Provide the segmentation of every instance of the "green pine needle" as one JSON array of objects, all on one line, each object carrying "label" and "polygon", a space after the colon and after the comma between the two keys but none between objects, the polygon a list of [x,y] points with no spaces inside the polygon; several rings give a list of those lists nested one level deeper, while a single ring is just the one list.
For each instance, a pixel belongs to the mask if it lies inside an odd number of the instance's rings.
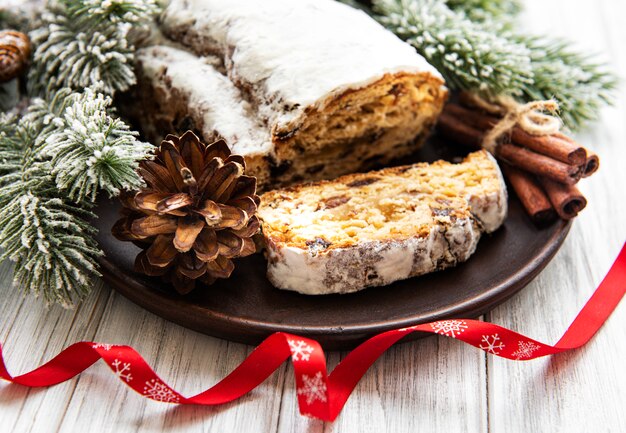
[{"label": "green pine needle", "polygon": [[373,0],[374,15],[380,22],[416,48],[445,78],[450,88],[468,90],[495,95],[502,94],[520,95],[523,87],[531,82],[532,76],[530,53],[526,46],[499,35],[498,26],[494,23],[487,25],[471,21],[461,12],[451,11],[442,0]]},{"label": "green pine needle", "polygon": [[512,18],[520,9],[519,1],[505,0],[490,1],[484,0],[373,0],[374,17],[401,38],[412,44],[445,78],[450,89],[479,92],[484,96],[511,95],[522,101],[554,98],[560,102],[560,115],[567,127],[575,130],[596,119],[601,108],[614,100],[614,91],[617,85],[617,78],[588,57],[572,51],[565,41],[519,35],[512,31]]},{"label": "green pine needle", "polygon": [[68,307],[84,297],[98,276],[97,259],[101,254],[95,239],[95,230],[89,221],[96,217],[91,211],[99,191],[115,196],[122,190],[135,190],[142,182],[136,171],[140,160],[151,157],[153,146],[137,141],[137,134],[115,116],[110,95],[127,89],[136,81],[133,69],[134,48],[128,43],[128,30],[150,21],[157,9],[154,0],[59,0],[53,2],[44,15],[42,26],[30,33],[35,49],[29,80],[30,91],[35,97],[22,117],[3,115],[0,120],[0,246],[5,251],[0,260],[10,259],[16,262],[14,274],[15,284],[25,291],[43,295],[48,303],[56,302]]},{"label": "green pine needle", "polygon": [[519,0],[445,0],[446,5],[452,10],[462,12],[469,18],[474,21],[483,21],[488,19],[495,18],[509,22],[522,10],[522,6]]},{"label": "green pine needle", "polygon": [[533,77],[533,82],[523,87],[523,100],[528,101],[554,98],[560,103],[560,115],[565,125],[574,130],[579,129],[588,122],[596,120],[602,107],[613,103],[618,82],[616,76],[607,71],[606,65],[595,62],[590,56],[586,56],[571,50],[568,43],[564,40],[533,37],[518,37],[519,41],[529,47],[531,54]]},{"label": "green pine needle", "polygon": [[63,125],[46,137],[38,151],[44,157],[49,157],[52,165],[52,173],[55,177],[57,187],[69,194],[70,199],[79,202],[84,200],[95,201],[98,191],[104,191],[110,196],[117,196],[121,190],[136,190],[143,184],[136,171],[140,161],[151,156],[153,146],[137,140],[137,133],[133,131],[122,121],[107,114],[107,110],[112,106],[112,99],[96,93],[88,87],[82,94],[73,94],[66,97],[66,108],[62,117],[57,117],[53,120]]}]

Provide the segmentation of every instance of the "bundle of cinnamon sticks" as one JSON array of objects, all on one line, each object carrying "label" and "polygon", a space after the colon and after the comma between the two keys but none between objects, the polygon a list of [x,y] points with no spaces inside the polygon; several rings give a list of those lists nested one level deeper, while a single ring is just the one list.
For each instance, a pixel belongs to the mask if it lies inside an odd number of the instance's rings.
[{"label": "bundle of cinnamon sticks", "polygon": [[[512,130],[501,139],[494,153],[501,164],[503,172],[532,220],[539,224],[545,224],[557,218],[570,219],[576,216],[586,205],[587,201],[575,185],[580,179],[592,175],[599,167],[599,157],[562,133],[539,136],[529,134],[516,125]],[[458,103],[448,103],[439,119],[437,128],[446,137],[466,146],[474,148],[481,147],[485,135],[501,119],[471,106],[469,101],[461,96]]]}]

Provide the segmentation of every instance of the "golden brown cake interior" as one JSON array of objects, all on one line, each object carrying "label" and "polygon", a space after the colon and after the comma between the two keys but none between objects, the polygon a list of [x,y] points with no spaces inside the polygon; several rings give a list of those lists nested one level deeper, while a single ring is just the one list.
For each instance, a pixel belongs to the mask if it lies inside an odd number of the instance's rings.
[{"label": "golden brown cake interior", "polygon": [[440,81],[429,74],[416,74],[401,73],[386,75],[375,83],[361,89],[344,91],[320,109],[311,107],[306,112],[303,123],[294,129],[273,131],[272,139],[275,144],[275,155],[283,169],[281,175],[284,180],[279,184],[287,184],[304,179],[311,180],[326,179],[347,173],[365,170],[411,153],[421,145],[441,110],[447,94]]},{"label": "golden brown cake interior", "polygon": [[259,215],[262,220],[264,234],[271,242],[306,249],[316,242],[324,244],[324,249],[341,248],[376,240],[385,241],[402,240],[416,236],[427,236],[435,222],[444,223],[471,216],[470,203],[473,197],[499,196],[503,188],[499,169],[491,157],[482,151],[471,153],[460,165],[440,160],[432,164],[423,163],[360,174],[347,175],[334,180],[268,192],[263,195]]}]

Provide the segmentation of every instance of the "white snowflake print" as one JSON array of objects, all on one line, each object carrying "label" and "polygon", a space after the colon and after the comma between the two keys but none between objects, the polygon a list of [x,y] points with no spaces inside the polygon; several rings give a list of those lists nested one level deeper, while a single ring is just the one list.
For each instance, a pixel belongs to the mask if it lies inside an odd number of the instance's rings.
[{"label": "white snowflake print", "polygon": [[530,341],[519,341],[518,346],[518,350],[512,353],[512,356],[515,356],[517,360],[530,358],[534,352],[542,347]]},{"label": "white snowflake print", "polygon": [[464,332],[468,327],[465,321],[459,320],[444,320],[431,323],[431,326],[434,331],[439,334],[444,335],[455,338],[460,334]]},{"label": "white snowflake print", "polygon": [[492,335],[483,335],[479,348],[484,350],[495,355],[499,354],[505,346],[502,342],[500,338],[497,333]]},{"label": "white snowflake print", "polygon": [[125,380],[127,383],[132,381],[131,368],[131,364],[126,362],[122,363],[119,359],[115,359],[111,365],[114,369],[114,373],[121,379]]},{"label": "white snowflake print", "polygon": [[99,349],[99,348],[107,351],[111,350],[112,346],[111,344],[95,343],[93,343],[92,346],[95,349]]},{"label": "white snowflake print", "polygon": [[313,347],[307,344],[302,340],[287,340],[290,347],[292,355],[292,359],[295,361],[309,361],[311,355],[313,351]]},{"label": "white snowflake print", "polygon": [[324,382],[322,372],[317,372],[315,376],[311,377],[305,374],[302,375],[302,380],[304,383],[303,387],[299,388],[297,391],[297,395],[303,395],[306,399],[306,403],[310,405],[317,400],[323,402],[327,402],[326,394],[327,388]]},{"label": "white snowflake print", "polygon": [[157,401],[175,403],[179,402],[179,396],[174,393],[168,386],[156,379],[151,379],[153,380],[146,381],[146,385],[143,392],[144,395],[153,399]]}]

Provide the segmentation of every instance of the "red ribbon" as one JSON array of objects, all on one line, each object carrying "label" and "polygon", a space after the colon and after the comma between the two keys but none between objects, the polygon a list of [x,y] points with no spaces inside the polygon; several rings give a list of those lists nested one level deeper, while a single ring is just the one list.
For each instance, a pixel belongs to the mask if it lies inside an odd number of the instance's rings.
[{"label": "red ribbon", "polygon": [[160,379],[139,353],[129,346],[82,342],[70,346],[49,362],[33,371],[16,377],[11,376],[6,369],[0,346],[0,376],[7,381],[31,387],[43,387],[57,384],[72,378],[102,358],[120,379],[137,392],[153,400],[181,404],[216,405],[235,400],[258,386],[290,356],[294,366],[298,400],[301,414],[331,422],[337,417],[357,383],[376,359],[395,343],[411,332],[428,332],[458,339],[494,355],[515,360],[528,360],[577,348],[589,341],[615,309],[626,291],[626,243],[610,271],[560,340],[553,347],[494,324],[467,319],[443,320],[385,332],[369,339],[352,351],[331,373],[327,374],[325,355],[318,342],[307,338],[285,333],[275,333],[262,342],[234,371],[213,387],[193,397],[184,397]]}]

